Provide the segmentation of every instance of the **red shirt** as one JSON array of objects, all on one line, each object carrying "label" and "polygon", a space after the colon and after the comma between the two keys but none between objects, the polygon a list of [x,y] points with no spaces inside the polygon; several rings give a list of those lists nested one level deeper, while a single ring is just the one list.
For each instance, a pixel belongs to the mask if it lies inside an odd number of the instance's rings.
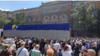
[{"label": "red shirt", "polygon": [[2,51],[0,54],[0,56],[7,56],[12,55],[12,53],[9,49],[8,51]]}]

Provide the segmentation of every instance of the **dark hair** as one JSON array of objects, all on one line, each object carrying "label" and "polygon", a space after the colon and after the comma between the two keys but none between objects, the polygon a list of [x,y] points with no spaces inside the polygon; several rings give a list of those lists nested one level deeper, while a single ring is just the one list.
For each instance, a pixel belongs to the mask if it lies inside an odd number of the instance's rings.
[{"label": "dark hair", "polygon": [[84,41],[83,44],[84,47],[86,45]]}]

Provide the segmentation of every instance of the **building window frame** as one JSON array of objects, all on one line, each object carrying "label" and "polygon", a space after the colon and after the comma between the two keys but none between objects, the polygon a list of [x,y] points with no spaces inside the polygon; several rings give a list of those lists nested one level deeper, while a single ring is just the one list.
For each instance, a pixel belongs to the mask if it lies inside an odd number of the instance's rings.
[{"label": "building window frame", "polygon": [[29,16],[31,16],[31,13],[29,13]]},{"label": "building window frame", "polygon": [[31,19],[31,18],[29,18],[28,20],[30,23]]},{"label": "building window frame", "polygon": [[49,12],[49,9],[45,9],[44,12],[47,13]]},{"label": "building window frame", "polygon": [[41,11],[38,11],[38,15],[42,14],[41,13]]},{"label": "building window frame", "polygon": [[52,8],[52,11],[57,11],[57,8]]},{"label": "building window frame", "polygon": [[33,12],[33,15],[36,15],[36,12]]},{"label": "building window frame", "polygon": [[35,18],[33,18],[33,21],[35,21]]},{"label": "building window frame", "polygon": [[67,7],[68,6],[62,6],[61,9],[61,11],[65,11]]},{"label": "building window frame", "polygon": [[40,21],[40,17],[38,17],[38,21]]}]

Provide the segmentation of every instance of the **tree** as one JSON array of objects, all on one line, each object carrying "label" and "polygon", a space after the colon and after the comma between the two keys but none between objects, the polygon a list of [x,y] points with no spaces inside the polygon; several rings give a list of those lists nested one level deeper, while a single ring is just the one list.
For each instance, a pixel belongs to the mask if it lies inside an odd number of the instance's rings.
[{"label": "tree", "polygon": [[8,25],[14,25],[15,24],[16,26],[17,22],[17,21],[15,17],[13,18],[12,18],[10,22],[9,21]]},{"label": "tree", "polygon": [[23,24],[24,22],[24,20],[26,16],[25,12],[19,12],[21,13],[17,13],[15,16],[16,20],[17,23],[15,24]]},{"label": "tree", "polygon": [[96,20],[96,25],[94,26],[96,26],[95,30],[97,33],[99,37],[100,35],[100,8],[96,11],[95,18],[97,21]]},{"label": "tree", "polygon": [[75,26],[79,28],[81,28],[85,30],[87,30],[91,28],[92,26],[94,28],[93,24],[94,26],[96,21],[97,20],[93,19],[94,16],[91,12],[93,8],[94,10],[94,5],[92,3],[88,8],[86,4],[87,3],[81,2],[79,2],[81,3],[74,8],[76,9],[72,9],[71,12],[72,12],[71,17],[73,17],[75,20],[76,21]]},{"label": "tree", "polygon": [[7,19],[7,17],[6,13],[5,13],[2,11],[0,11],[0,28],[3,28],[5,24],[9,23],[11,21]]}]

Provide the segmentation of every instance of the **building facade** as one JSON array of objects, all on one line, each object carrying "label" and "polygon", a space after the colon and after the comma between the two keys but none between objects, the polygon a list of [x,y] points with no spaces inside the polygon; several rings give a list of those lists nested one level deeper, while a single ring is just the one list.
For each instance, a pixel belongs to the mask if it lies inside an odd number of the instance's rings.
[{"label": "building facade", "polygon": [[[66,23],[70,23],[70,35],[73,36],[89,36],[92,34],[88,33],[88,31],[84,31],[84,29],[81,29],[75,28],[75,24],[74,26],[75,22],[74,23],[75,19],[74,21],[72,17],[71,19],[71,13],[72,15],[71,10],[72,9],[74,9],[76,5],[80,3],[81,2],[75,1],[52,1],[54,2],[41,3],[41,6],[40,6],[36,8],[26,9],[16,10],[18,11],[13,11],[13,16],[14,18],[15,14],[23,11],[26,13],[26,17],[24,21],[26,22],[23,24],[51,24]],[[95,14],[98,7],[99,9],[100,5],[100,1],[85,1],[85,2],[87,5],[88,8],[90,4],[94,4],[95,6],[95,8],[92,12],[92,14]],[[85,32],[85,34],[82,33]]]}]

